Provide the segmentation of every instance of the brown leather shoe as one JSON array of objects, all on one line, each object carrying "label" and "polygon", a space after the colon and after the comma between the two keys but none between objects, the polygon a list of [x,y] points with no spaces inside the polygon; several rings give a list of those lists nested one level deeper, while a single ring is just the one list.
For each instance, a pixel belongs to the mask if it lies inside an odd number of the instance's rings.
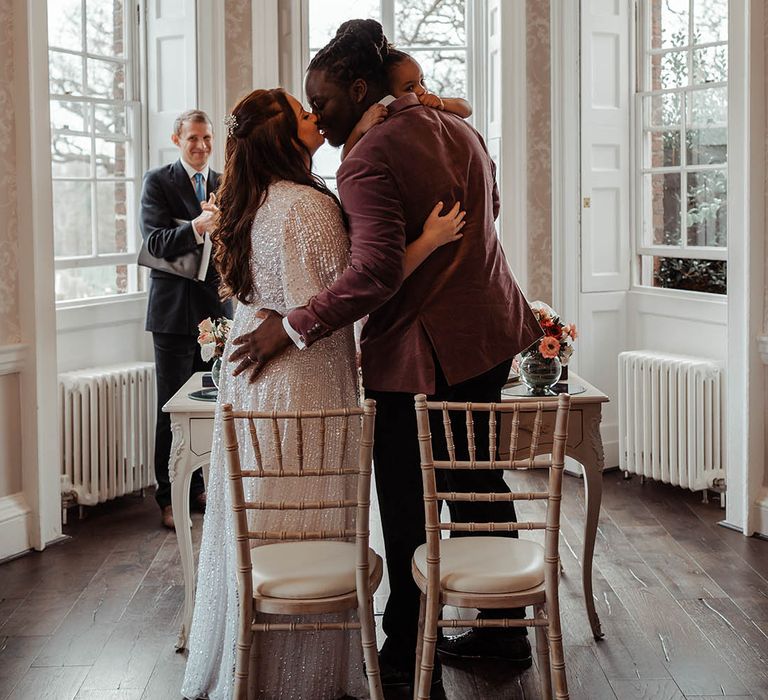
[{"label": "brown leather shoe", "polygon": [[172,507],[173,506],[169,505],[162,508],[161,524],[166,528],[171,530],[175,530],[175,526]]},{"label": "brown leather shoe", "polygon": [[199,512],[204,514],[206,510],[207,500],[207,496],[205,490],[195,496],[191,501],[190,505],[192,510]]}]

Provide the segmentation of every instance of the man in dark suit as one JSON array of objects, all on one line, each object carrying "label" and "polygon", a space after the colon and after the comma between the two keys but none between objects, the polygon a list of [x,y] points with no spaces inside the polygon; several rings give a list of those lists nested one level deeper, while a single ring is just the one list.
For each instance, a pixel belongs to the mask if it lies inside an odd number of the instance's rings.
[{"label": "man in dark suit", "polygon": [[[195,372],[209,369],[210,365],[202,360],[197,342],[198,324],[202,319],[231,316],[231,305],[220,303],[218,291],[219,278],[210,261],[204,280],[193,280],[154,269],[151,270],[146,329],[153,334],[158,402],[155,444],[156,499],[162,511],[162,525],[174,529],[168,468],[171,443],[170,417],[160,409]],[[214,206],[204,205],[217,190],[220,175],[208,166],[213,137],[210,119],[201,110],[189,110],[175,120],[172,142],[179,148],[180,158],[172,164],[150,170],[144,177],[141,199],[140,225],[149,253],[158,258],[173,258],[202,246],[214,225]],[[197,470],[193,476],[190,494],[192,508],[205,510],[205,493],[201,471]]]},{"label": "man in dark suit", "polygon": [[[425,541],[423,499],[413,395],[425,392],[432,400],[498,402],[514,356],[543,334],[505,260],[494,226],[500,207],[494,167],[480,135],[458,116],[422,105],[414,93],[394,99],[388,96],[379,40],[371,52],[357,30],[341,31],[315,56],[308,69],[306,91],[319,125],[331,145],[342,146],[362,114],[377,102],[388,104],[388,118],[365,135],[350,152],[337,172],[338,191],[349,222],[351,264],[336,283],[282,319],[272,311],[257,330],[243,336],[232,358],[242,363],[234,370],[255,372],[293,341],[300,349],[369,313],[362,335],[362,370],[366,396],[377,400],[374,452],[375,477],[381,514],[391,592],[382,621],[387,639],[380,653],[382,680],[386,686],[409,685],[413,678],[419,599],[410,564],[414,550]],[[457,201],[467,213],[462,241],[438,248],[413,274],[403,280],[404,248],[421,234],[423,223],[438,200],[448,209]],[[456,655],[503,658],[508,668],[525,668],[531,665],[530,645],[520,629],[475,631],[442,649]],[[516,520],[512,502],[503,502],[482,511],[474,504],[454,503],[450,515],[455,522]],[[469,472],[458,490],[507,491],[500,471]],[[520,611],[483,611],[484,617],[524,616]],[[485,437],[476,433],[477,445],[488,445],[487,423]]]}]

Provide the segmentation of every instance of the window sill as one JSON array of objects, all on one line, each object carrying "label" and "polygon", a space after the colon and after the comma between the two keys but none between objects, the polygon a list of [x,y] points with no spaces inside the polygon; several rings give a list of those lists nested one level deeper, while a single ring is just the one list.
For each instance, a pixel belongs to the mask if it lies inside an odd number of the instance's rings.
[{"label": "window sill", "polygon": [[63,302],[57,305],[57,332],[70,332],[88,328],[108,327],[123,323],[143,322],[146,312],[147,292],[125,294],[118,297]]},{"label": "window sill", "polygon": [[630,293],[636,293],[669,298],[680,300],[695,301],[718,304],[725,307],[727,304],[727,295],[665,288],[645,286],[646,285],[633,285],[630,289]]}]

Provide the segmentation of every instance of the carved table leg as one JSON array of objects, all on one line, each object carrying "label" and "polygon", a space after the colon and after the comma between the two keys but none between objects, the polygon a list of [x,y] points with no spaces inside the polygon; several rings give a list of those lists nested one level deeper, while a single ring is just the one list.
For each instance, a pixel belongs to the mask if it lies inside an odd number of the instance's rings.
[{"label": "carved table leg", "polygon": [[183,650],[186,646],[191,624],[195,592],[195,579],[192,540],[190,531],[191,523],[189,504],[189,498],[192,473],[192,456],[189,450],[188,422],[184,421],[180,423],[172,420],[171,428],[173,437],[169,467],[169,475],[171,483],[171,496],[185,589],[184,614],[176,646],[177,651]]},{"label": "carved table leg", "polygon": [[592,583],[592,566],[602,495],[602,471],[604,463],[604,456],[600,430],[601,413],[599,406],[595,409],[585,411],[586,439],[577,451],[572,452],[571,456],[583,464],[586,511],[584,538],[584,548],[582,562],[582,578],[585,601],[589,621],[595,640],[605,637],[595,607]]}]

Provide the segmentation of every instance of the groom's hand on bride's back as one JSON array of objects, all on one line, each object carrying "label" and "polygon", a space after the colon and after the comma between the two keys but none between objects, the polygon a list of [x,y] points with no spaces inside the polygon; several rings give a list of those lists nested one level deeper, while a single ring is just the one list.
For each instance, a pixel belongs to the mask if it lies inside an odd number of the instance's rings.
[{"label": "groom's hand on bride's back", "polygon": [[261,310],[257,315],[264,320],[255,330],[235,338],[233,344],[238,347],[230,354],[229,361],[236,364],[232,374],[236,376],[244,372],[249,372],[249,381],[253,382],[267,363],[272,359],[283,352],[292,343],[283,326],[281,315],[274,310]]}]

